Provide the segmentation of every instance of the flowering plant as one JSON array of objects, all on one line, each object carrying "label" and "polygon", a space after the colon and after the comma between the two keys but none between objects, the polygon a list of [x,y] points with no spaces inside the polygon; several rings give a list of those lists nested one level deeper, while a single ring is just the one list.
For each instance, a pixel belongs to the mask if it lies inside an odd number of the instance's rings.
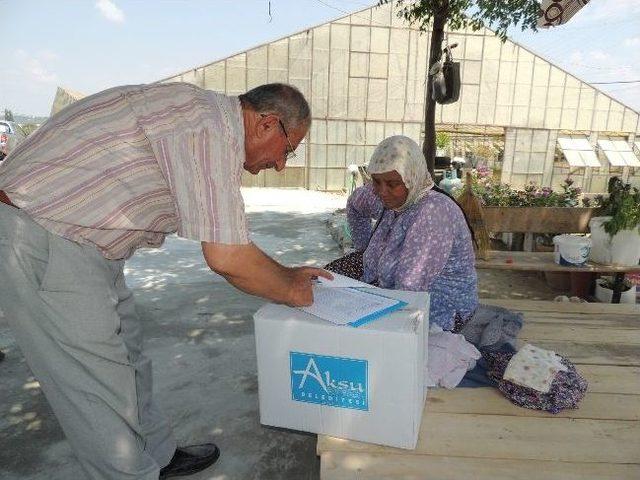
[{"label": "flowering plant", "polygon": [[561,186],[561,191],[557,192],[550,187],[541,187],[533,183],[529,183],[521,190],[517,190],[508,185],[492,180],[490,168],[480,164],[472,173],[472,190],[481,200],[484,206],[519,207],[575,207],[579,205],[579,198],[582,193],[580,187],[574,186],[574,181],[570,177],[566,178]]}]

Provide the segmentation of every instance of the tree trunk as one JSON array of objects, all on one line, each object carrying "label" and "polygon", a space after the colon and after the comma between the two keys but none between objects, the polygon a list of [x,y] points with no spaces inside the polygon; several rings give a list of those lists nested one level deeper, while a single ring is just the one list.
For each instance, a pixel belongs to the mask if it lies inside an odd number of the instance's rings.
[{"label": "tree trunk", "polygon": [[433,18],[433,29],[431,34],[429,58],[427,73],[427,79],[425,97],[425,134],[423,146],[423,150],[426,160],[428,169],[432,177],[434,177],[434,171],[436,147],[435,115],[436,103],[431,94],[433,77],[428,73],[432,66],[439,61],[442,53],[442,46],[444,35],[444,27],[446,23],[448,12],[448,0],[445,0],[441,8]]}]

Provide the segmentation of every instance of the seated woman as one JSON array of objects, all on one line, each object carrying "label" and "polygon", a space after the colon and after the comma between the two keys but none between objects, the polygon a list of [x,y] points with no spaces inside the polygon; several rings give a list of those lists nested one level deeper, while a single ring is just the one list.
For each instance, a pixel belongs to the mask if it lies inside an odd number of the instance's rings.
[{"label": "seated woman", "polygon": [[[368,166],[373,182],[356,189],[347,201],[348,220],[355,248],[363,252],[363,273],[360,280],[383,288],[414,291],[427,291],[431,294],[430,311],[430,323],[439,325],[445,330],[452,330],[455,323],[462,324],[472,316],[478,305],[477,279],[471,233],[461,208],[448,195],[436,190],[426,166],[425,158],[419,146],[410,138],[403,136],[393,136],[382,141],[375,150]],[[341,271],[330,264],[327,268],[348,275],[349,271]],[[371,226],[374,218],[377,225]]]}]

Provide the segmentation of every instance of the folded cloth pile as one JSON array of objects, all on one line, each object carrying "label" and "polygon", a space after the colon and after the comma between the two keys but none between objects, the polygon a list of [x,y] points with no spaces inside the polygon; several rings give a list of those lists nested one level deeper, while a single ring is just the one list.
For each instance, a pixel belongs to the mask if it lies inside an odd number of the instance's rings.
[{"label": "folded cloth pile", "polygon": [[561,362],[561,358],[552,351],[543,349],[530,344],[526,344],[511,358],[504,372],[503,379],[521,386],[532,388],[543,393],[548,393],[551,387],[551,384],[559,371],[567,371],[567,367]]},{"label": "folded cloth pile", "polygon": [[481,357],[480,352],[461,335],[442,330],[442,328],[434,324],[430,328],[428,342],[428,356],[426,380],[426,386],[438,386],[451,389],[458,385],[468,370],[473,369],[477,360]]},{"label": "folded cloth pile", "polygon": [[[479,349],[481,353],[502,351],[512,353],[517,351],[516,339],[522,327],[523,317],[521,313],[514,312],[502,307],[480,304],[471,318],[464,322],[457,323],[460,333],[464,335],[467,340]],[[480,358],[474,368],[468,372],[459,386],[463,387],[473,387],[498,386],[495,382],[486,375],[487,367],[486,359]]]},{"label": "folded cloth pile", "polygon": [[[481,353],[482,357],[477,360],[475,367],[467,372],[458,386],[463,388],[498,387],[498,383],[487,376],[488,365],[482,350]],[[508,344],[505,344],[497,351],[515,354],[517,350]]]},{"label": "folded cloth pile", "polygon": [[498,389],[513,403],[522,407],[557,413],[564,409],[571,408],[577,408],[587,389],[588,383],[577,371],[574,365],[567,359],[552,352],[527,344],[518,353],[503,352],[489,352],[483,351],[483,358],[487,361],[488,367],[487,374],[489,378],[497,382]]},{"label": "folded cloth pile", "polygon": [[488,350],[493,351],[500,350],[506,343],[515,349],[517,336],[522,327],[523,321],[523,317],[521,313],[515,312],[502,307],[480,304],[470,319],[461,327],[460,332],[467,340],[481,350]]}]

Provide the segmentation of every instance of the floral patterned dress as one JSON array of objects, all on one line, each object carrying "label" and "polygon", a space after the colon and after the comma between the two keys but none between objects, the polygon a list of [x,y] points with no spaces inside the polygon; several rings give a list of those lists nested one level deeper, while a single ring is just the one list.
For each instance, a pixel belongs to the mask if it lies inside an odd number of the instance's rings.
[{"label": "floral patterned dress", "polygon": [[[364,270],[362,281],[378,285],[383,288],[414,291],[427,291],[431,294],[430,311],[430,323],[434,323],[446,330],[452,330],[456,316],[467,320],[478,306],[477,279],[472,239],[461,209],[446,195],[432,190],[415,204],[400,213],[390,210],[384,210],[382,203],[370,184],[355,190],[347,202],[347,215],[354,245],[359,250],[366,249],[363,256]],[[372,237],[372,219],[377,219],[382,216]]]}]

